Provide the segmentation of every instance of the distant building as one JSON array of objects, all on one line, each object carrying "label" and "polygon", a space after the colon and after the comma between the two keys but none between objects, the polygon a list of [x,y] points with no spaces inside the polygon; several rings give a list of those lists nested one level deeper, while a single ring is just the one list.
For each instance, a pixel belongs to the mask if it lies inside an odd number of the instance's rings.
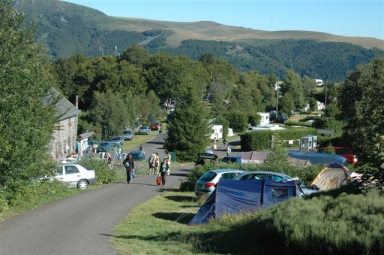
[{"label": "distant building", "polygon": [[321,79],[315,79],[316,85],[316,86],[320,87],[324,85],[323,80]]}]

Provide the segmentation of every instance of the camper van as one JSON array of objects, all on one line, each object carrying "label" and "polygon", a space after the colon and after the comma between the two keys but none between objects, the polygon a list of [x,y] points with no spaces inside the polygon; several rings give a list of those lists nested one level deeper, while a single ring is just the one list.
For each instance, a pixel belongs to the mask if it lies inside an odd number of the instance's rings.
[{"label": "camper van", "polygon": [[217,141],[218,140],[219,140],[223,138],[223,125],[212,125],[210,128],[212,132],[211,131],[210,138],[212,140],[214,140],[215,137]]}]

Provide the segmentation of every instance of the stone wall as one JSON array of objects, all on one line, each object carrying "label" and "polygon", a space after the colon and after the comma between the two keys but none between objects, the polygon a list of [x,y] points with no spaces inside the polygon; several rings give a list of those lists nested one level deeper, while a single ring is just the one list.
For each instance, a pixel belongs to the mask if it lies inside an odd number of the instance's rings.
[{"label": "stone wall", "polygon": [[56,126],[56,129],[53,134],[53,137],[49,145],[49,155],[58,162],[75,153],[77,136],[78,117],[76,116],[63,120]]}]

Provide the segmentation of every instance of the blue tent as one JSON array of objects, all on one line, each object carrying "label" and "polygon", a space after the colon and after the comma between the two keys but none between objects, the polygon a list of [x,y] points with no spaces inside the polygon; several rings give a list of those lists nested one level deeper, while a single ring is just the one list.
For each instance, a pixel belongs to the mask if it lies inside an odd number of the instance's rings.
[{"label": "blue tent", "polygon": [[254,212],[281,202],[287,201],[289,198],[302,195],[300,187],[297,181],[275,181],[269,178],[262,180],[233,180],[221,179],[216,188],[211,194],[200,208],[194,218],[190,221],[189,225],[196,225],[208,223],[209,219],[217,219],[224,215],[233,214],[240,214]]},{"label": "blue tent", "polygon": [[347,159],[343,156],[330,154],[313,152],[304,152],[289,150],[288,152],[290,157],[292,158],[305,160],[309,160],[313,165],[315,164],[328,165],[334,163],[344,165],[347,163]]}]

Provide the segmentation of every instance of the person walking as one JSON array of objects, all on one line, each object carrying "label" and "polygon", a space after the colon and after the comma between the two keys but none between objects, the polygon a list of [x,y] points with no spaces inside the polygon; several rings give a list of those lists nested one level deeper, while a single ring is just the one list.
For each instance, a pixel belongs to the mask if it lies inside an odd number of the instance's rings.
[{"label": "person walking", "polygon": [[160,173],[162,180],[162,185],[160,186],[164,186],[166,182],[166,178],[168,170],[169,170],[169,166],[166,158],[164,158],[163,161],[160,166]]},{"label": "person walking", "polygon": [[228,157],[231,152],[231,148],[229,144],[230,143],[227,144],[226,153]]},{"label": "person walking", "polygon": [[120,164],[122,162],[123,152],[122,148],[119,144],[117,152],[117,160]]},{"label": "person walking", "polygon": [[167,151],[165,151],[165,155],[166,154],[164,158],[166,161],[168,166],[167,175],[170,175],[170,171],[171,157],[170,153]]},{"label": "person walking", "polygon": [[152,153],[148,160],[149,168],[149,175],[154,175],[155,173],[155,160],[156,154],[154,153]]},{"label": "person walking", "polygon": [[157,175],[159,174],[159,170],[160,160],[159,155],[156,151],[155,156],[154,162],[155,170],[155,171]]},{"label": "person walking", "polygon": [[131,154],[128,154],[123,162],[123,164],[126,170],[127,178],[127,183],[131,183],[130,182],[133,178],[132,179],[134,168],[134,161]]}]

